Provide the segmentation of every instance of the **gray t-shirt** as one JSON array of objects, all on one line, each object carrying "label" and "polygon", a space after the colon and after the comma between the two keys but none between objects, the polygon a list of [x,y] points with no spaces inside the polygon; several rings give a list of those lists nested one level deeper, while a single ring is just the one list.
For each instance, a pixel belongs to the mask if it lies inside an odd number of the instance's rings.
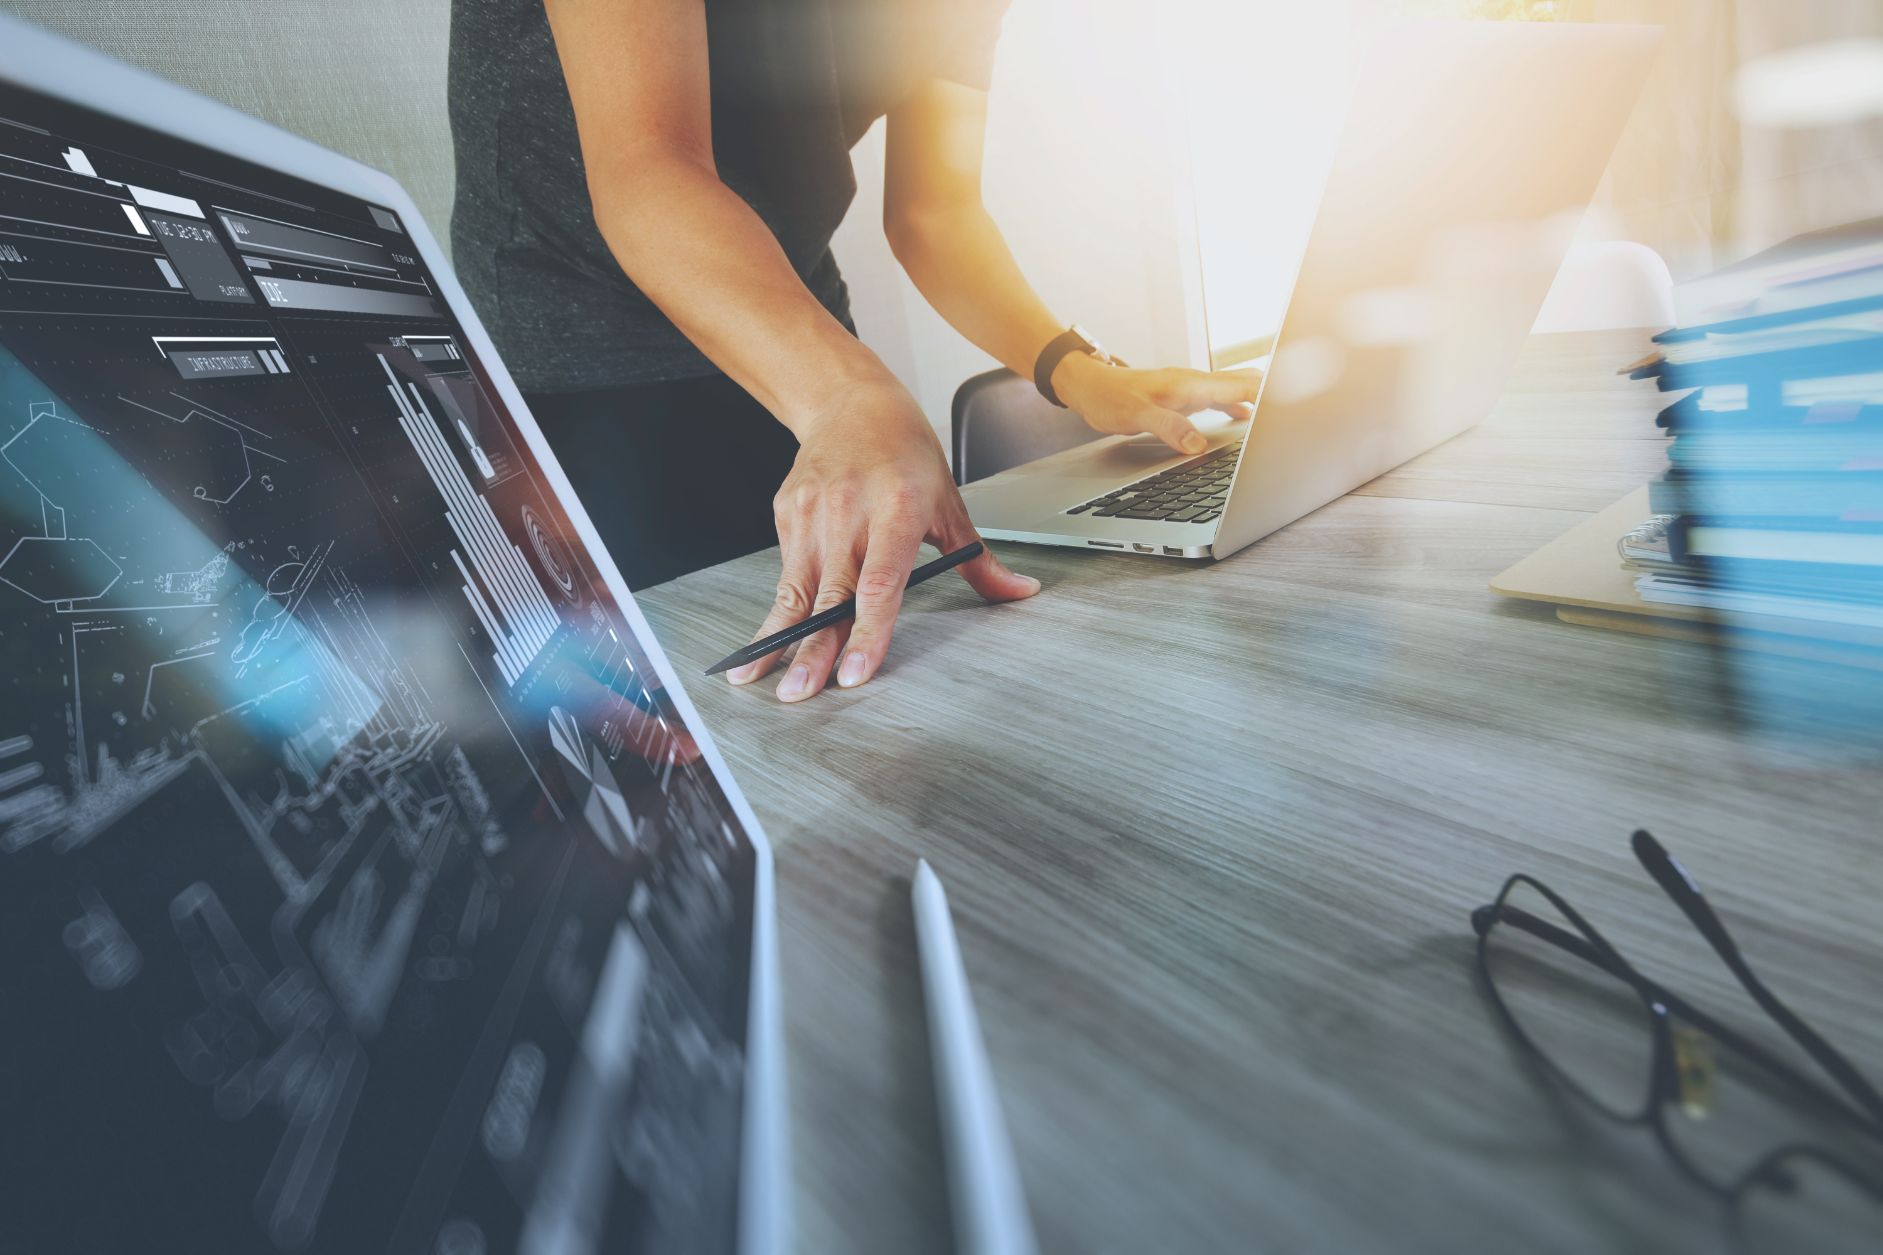
[{"label": "gray t-shirt", "polygon": [[[594,224],[572,110],[542,0],[453,0],[449,93],[458,174],[452,233],[456,268],[519,386],[528,391],[563,392],[694,377],[715,368],[623,273]],[[849,323],[847,292],[828,245],[856,191],[849,150],[872,124],[928,79],[943,78],[986,89],[1005,0],[705,0],[715,158],[721,179],[759,214],[813,294],[842,321]]]}]

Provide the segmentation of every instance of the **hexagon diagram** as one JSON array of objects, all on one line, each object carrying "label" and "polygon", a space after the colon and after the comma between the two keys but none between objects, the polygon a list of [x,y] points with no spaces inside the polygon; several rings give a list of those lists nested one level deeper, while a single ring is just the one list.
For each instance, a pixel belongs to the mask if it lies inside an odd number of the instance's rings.
[{"label": "hexagon diagram", "polygon": [[[59,502],[82,494],[86,479],[97,456],[100,438],[92,428],[61,416],[53,402],[35,402],[30,404],[28,422],[0,448],[0,454],[55,511]],[[62,534],[63,529],[48,526],[48,534]]]},{"label": "hexagon diagram", "polygon": [[21,538],[0,562],[0,580],[37,601],[50,605],[97,599],[113,587],[122,574],[122,567],[89,538],[29,537]]},{"label": "hexagon diagram", "polygon": [[187,463],[198,481],[193,490],[194,497],[216,504],[228,504],[249,481],[252,474],[248,448],[241,433],[228,423],[197,409],[191,409],[179,422],[188,428]]}]

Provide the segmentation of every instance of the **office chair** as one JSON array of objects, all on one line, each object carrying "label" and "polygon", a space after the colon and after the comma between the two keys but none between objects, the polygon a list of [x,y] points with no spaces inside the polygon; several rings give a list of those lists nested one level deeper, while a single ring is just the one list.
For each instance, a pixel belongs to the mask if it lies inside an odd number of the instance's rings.
[{"label": "office chair", "polygon": [[954,478],[960,486],[1035,459],[1099,438],[1073,411],[1056,407],[1041,397],[1031,381],[1005,369],[996,369],[967,379],[956,392],[952,406],[952,442]]}]

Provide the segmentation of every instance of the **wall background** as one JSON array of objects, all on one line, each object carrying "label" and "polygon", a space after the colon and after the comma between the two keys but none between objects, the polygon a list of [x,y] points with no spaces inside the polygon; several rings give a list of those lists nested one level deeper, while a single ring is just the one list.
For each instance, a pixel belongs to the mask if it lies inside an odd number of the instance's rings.
[{"label": "wall background", "polygon": [[1786,128],[1747,124],[1734,115],[1733,81],[1739,66],[1780,51],[1829,40],[1874,41],[1883,36],[1883,5],[1873,0],[1565,0],[1563,7],[1579,19],[1660,23],[1669,31],[1660,64],[1616,153],[1597,205],[1607,211],[1613,233],[1653,246],[1667,258],[1677,279],[1698,274],[1805,231],[1883,215],[1883,115],[1818,127]]},{"label": "wall background", "polygon": [[[1080,320],[1131,361],[1202,362],[1208,345],[1183,314],[1186,289],[1206,288],[1219,342],[1272,320],[1285,297],[1333,135],[1329,100],[1365,31],[1382,19],[1411,16],[1655,22],[1668,28],[1662,57],[1611,166],[1584,235],[1638,240],[1662,252],[1678,277],[1695,274],[1804,230],[1883,213],[1883,117],[1799,130],[1744,125],[1731,110],[1733,71],[1748,59],[1820,40],[1883,37],[1883,7],[1874,0],[1315,0],[1011,0],[991,102],[986,197],[1036,286],[1063,318]],[[444,102],[449,0],[0,0],[5,8],[398,175],[442,239],[447,239],[453,164]],[[882,133],[880,125],[855,152],[861,193],[837,240],[862,331],[945,432],[955,386],[992,363],[932,314],[894,263],[880,234]]]}]

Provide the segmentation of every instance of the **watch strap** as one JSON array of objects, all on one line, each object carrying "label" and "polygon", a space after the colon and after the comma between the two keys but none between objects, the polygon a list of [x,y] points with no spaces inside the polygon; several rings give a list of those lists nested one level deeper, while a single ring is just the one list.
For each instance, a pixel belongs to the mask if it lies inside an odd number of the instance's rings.
[{"label": "watch strap", "polygon": [[1052,375],[1061,361],[1072,352],[1084,352],[1108,364],[1122,364],[1107,353],[1079,327],[1075,324],[1048,343],[1035,361],[1034,380],[1037,391],[1050,403],[1064,409],[1066,404],[1058,397],[1052,385]]}]

